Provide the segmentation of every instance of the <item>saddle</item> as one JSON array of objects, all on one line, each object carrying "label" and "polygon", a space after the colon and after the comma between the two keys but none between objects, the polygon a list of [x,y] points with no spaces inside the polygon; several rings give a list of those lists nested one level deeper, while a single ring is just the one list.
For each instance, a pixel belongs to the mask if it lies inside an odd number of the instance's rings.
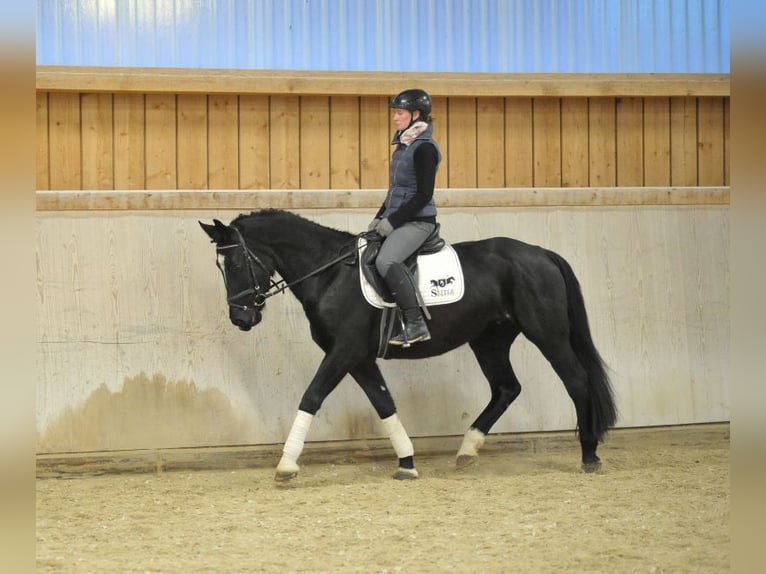
[{"label": "saddle", "polygon": [[[460,261],[454,248],[439,236],[439,225],[416,252],[411,255],[404,263],[418,286],[417,294],[418,302],[426,319],[431,319],[428,306],[450,304],[458,301],[462,298],[465,286]],[[378,273],[374,263],[381,246],[381,239],[359,238],[360,254],[358,258],[361,291],[367,303],[381,310],[377,356],[383,358],[388,358],[390,349],[389,342],[399,331],[402,323],[399,312],[385,282]]]},{"label": "saddle", "polygon": [[[385,302],[390,303],[395,302],[385,282],[378,272],[375,265],[375,261],[379,253],[382,243],[382,237],[381,240],[368,239],[367,247],[362,255],[361,268],[364,276]],[[417,259],[419,255],[425,255],[439,252],[444,247],[446,243],[444,239],[439,236],[440,225],[438,222],[432,232],[418,249],[403,262],[414,278],[417,277]]]}]

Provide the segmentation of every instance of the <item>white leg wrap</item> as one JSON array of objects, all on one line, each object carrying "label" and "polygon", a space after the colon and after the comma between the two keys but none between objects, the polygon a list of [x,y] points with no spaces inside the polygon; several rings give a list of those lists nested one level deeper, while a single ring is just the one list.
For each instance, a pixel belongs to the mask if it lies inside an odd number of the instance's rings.
[{"label": "white leg wrap", "polygon": [[381,419],[384,427],[385,432],[390,439],[396,454],[398,458],[402,458],[414,455],[414,448],[412,443],[399,419],[396,413],[385,419]]},{"label": "white leg wrap", "polygon": [[277,469],[281,471],[290,471],[297,470],[297,461],[303,449],[305,440],[310,426],[314,416],[304,411],[299,410],[294,421],[290,432],[283,448],[283,455],[278,465]]},{"label": "white leg wrap", "polygon": [[462,443],[457,454],[459,456],[463,455],[472,456],[478,456],[478,452],[485,442],[485,435],[480,431],[474,428],[469,428],[466,432]]}]

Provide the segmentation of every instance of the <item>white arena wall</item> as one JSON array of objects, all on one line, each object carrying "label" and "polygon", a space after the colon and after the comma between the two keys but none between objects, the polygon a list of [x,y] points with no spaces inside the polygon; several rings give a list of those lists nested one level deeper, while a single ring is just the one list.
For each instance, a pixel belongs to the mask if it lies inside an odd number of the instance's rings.
[{"label": "white arena wall", "polygon": [[[308,322],[291,293],[269,299],[262,323],[246,334],[229,324],[223,283],[215,264],[215,250],[196,222],[218,218],[226,222],[251,208],[207,192],[208,206],[163,203],[162,194],[129,194],[93,205],[98,194],[84,193],[67,208],[61,208],[61,192],[38,193],[37,229],[38,372],[36,394],[37,451],[45,453],[204,446],[277,444],[285,440],[301,397],[322,356],[310,338]],[[729,193],[712,194],[726,201],[689,199],[691,192],[644,190],[615,201],[613,192],[581,191],[578,201],[550,201],[544,191],[529,189],[505,194],[524,201],[496,201],[483,208],[462,204],[455,190],[445,190],[439,200],[442,237],[451,242],[505,235],[555,250],[569,261],[581,282],[595,342],[611,371],[622,427],[729,421]],[[406,428],[412,437],[461,435],[489,400],[489,388],[468,347],[428,360],[380,362]],[[492,431],[506,433],[575,429],[575,411],[564,387],[535,347],[520,337],[512,351],[512,362],[524,390]],[[349,376],[325,402],[310,431],[308,441],[345,440],[383,436],[374,410]],[[287,202],[291,210],[324,225],[354,232],[364,230],[385,192],[373,189],[366,193],[316,195],[325,200]],[[253,208],[264,202],[264,195],[251,194]]]}]

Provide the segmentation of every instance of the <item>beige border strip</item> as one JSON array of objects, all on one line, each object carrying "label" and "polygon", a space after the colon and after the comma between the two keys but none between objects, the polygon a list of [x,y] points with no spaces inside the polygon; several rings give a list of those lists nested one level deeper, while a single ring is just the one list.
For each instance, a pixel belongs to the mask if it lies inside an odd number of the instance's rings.
[{"label": "beige border strip", "polygon": [[[386,190],[378,189],[360,190],[210,190],[190,191],[178,190],[154,191],[37,191],[37,211],[116,211],[203,210],[233,209],[246,211],[267,208],[292,209],[374,209],[381,205]],[[517,207],[694,205],[728,205],[730,201],[730,187],[703,187],[623,188],[513,188],[491,189],[452,189],[436,190],[439,208],[494,208]]]},{"label": "beige border strip", "polygon": [[81,67],[38,66],[36,70],[36,87],[38,91],[171,93],[207,93],[380,96],[392,94],[416,84],[434,96],[461,97],[497,96],[506,97],[521,96],[530,97],[551,96],[558,97],[637,96],[715,96],[726,97],[730,95],[730,76],[726,74],[479,74],[455,73],[328,72],[155,68]]},{"label": "beige border strip", "polygon": [[[157,473],[169,471],[192,471],[275,467],[281,455],[282,445],[250,445],[252,446],[164,449],[56,454],[36,454],[36,475],[38,479],[127,473]],[[607,447],[627,448],[647,440],[664,441],[670,447],[680,447],[688,444],[717,446],[728,445],[730,438],[729,422],[672,426],[612,429]],[[328,442],[308,442],[301,457],[301,464],[357,464],[373,461],[395,462],[389,439],[360,439]],[[556,452],[564,450],[574,452],[578,449],[576,436],[570,431],[493,434],[482,450],[482,456],[488,459],[492,455],[526,452]],[[462,436],[435,436],[431,437],[412,437],[419,459],[430,457],[452,459]]]}]

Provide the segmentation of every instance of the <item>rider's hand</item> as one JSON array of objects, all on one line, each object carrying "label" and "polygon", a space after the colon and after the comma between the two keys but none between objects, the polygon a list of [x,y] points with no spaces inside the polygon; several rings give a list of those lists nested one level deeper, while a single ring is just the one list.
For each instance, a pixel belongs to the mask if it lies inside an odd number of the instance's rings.
[{"label": "rider's hand", "polygon": [[386,237],[394,230],[387,217],[383,219],[379,220],[375,227],[375,231],[379,233],[381,236]]},{"label": "rider's hand", "polygon": [[372,231],[376,228],[378,223],[380,222],[380,218],[374,218],[370,223],[367,228],[367,231]]}]

